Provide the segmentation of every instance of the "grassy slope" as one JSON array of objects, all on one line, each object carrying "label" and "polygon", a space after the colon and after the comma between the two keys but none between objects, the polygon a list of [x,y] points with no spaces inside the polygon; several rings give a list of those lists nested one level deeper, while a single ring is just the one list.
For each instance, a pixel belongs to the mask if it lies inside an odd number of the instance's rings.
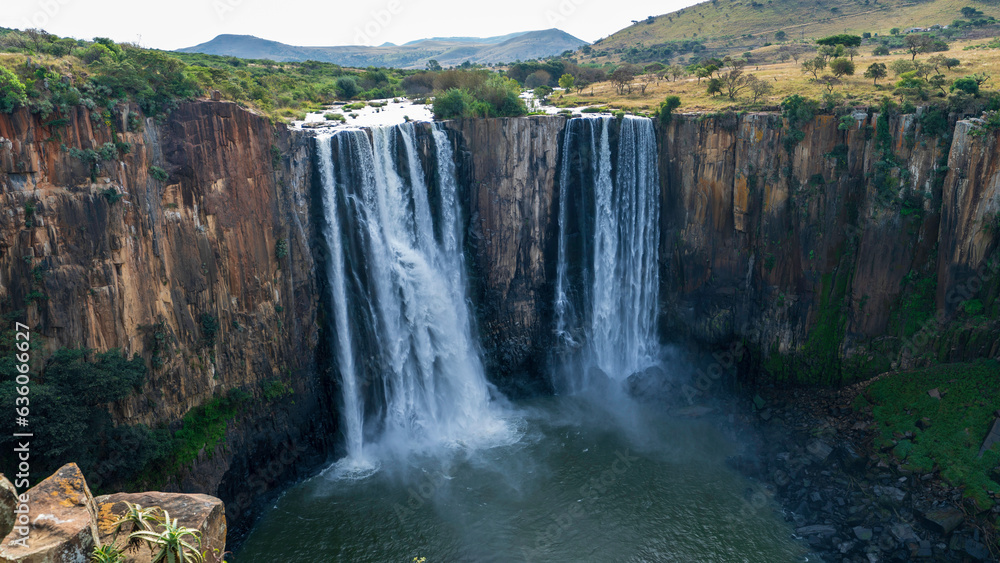
[{"label": "grassy slope", "polygon": [[845,32],[858,34],[865,32],[888,34],[891,28],[928,27],[935,24],[946,25],[961,17],[960,10],[963,6],[972,6],[988,16],[1000,17],[1000,4],[988,4],[975,0],[935,0],[928,2],[913,2],[902,0],[883,0],[870,3],[854,0],[766,0],[752,8],[750,0],[717,0],[713,2],[704,2],[677,12],[656,17],[650,25],[644,21],[619,31],[593,45],[598,50],[627,49],[634,46],[651,46],[665,41],[701,38],[710,46],[760,46],[762,39],[748,40],[744,35],[767,35],[766,39],[773,40],[773,32],[784,29],[789,39],[811,39]]},{"label": "grassy slope", "polygon": [[[876,445],[892,454],[907,468],[920,472],[940,470],[942,476],[954,486],[964,488],[966,496],[973,498],[982,509],[993,505],[988,491],[1000,492],[1000,485],[989,476],[1000,460],[1000,449],[995,447],[981,458],[977,457],[980,446],[994,419],[994,411],[1000,408],[1000,380],[997,376],[1000,365],[996,360],[982,360],[977,362],[962,364],[946,364],[907,373],[896,373],[881,378],[871,384],[856,406],[866,408],[870,402],[877,427]],[[932,398],[927,392],[938,388],[942,399]]]},{"label": "grassy slope", "polygon": [[[552,100],[560,105],[573,106],[609,104],[613,107],[635,111],[652,111],[667,95],[678,95],[682,101],[681,112],[722,110],[732,106],[741,107],[746,106],[744,94],[738,104],[723,96],[709,96],[705,91],[707,82],[688,77],[675,82],[660,81],[649,86],[645,95],[633,94],[618,95],[610,82],[599,83],[581,93],[566,94],[560,99],[557,93]],[[857,67],[856,76],[843,77],[844,83],[835,88],[835,92],[845,95],[848,101],[857,105],[877,103],[886,95],[892,96],[893,84],[897,81],[891,72],[887,79],[880,80],[878,86],[862,76],[865,69],[874,62],[890,63],[898,59],[910,60],[910,55],[901,53],[882,57],[871,56],[871,46],[862,47],[862,55],[854,59]],[[801,63],[790,62],[747,67],[747,71],[773,83],[774,91],[765,103],[774,105],[793,93],[819,99],[826,90],[812,80],[812,75],[801,73]],[[942,54],[960,59],[963,64],[951,71],[942,71],[949,80],[978,72],[985,72],[993,76],[1000,76],[1000,49],[963,49],[967,46],[988,43],[988,39],[953,43],[950,51]],[[917,60],[926,60],[930,55],[921,55]]]}]

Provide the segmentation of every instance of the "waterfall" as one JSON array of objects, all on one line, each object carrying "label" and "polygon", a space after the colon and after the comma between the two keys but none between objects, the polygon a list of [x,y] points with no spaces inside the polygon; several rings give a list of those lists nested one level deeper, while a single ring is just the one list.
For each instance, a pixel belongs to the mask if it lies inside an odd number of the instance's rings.
[{"label": "waterfall", "polygon": [[555,304],[557,338],[561,344],[565,374],[556,384],[565,391],[577,392],[589,387],[598,376],[620,381],[657,363],[660,352],[656,328],[658,292],[659,189],[655,137],[651,119],[627,117],[620,121],[616,131],[614,118],[574,118],[569,121],[563,143],[560,179],[558,259]]},{"label": "waterfall", "polygon": [[506,439],[507,427],[492,398],[497,393],[486,380],[479,353],[472,336],[472,323],[466,297],[461,221],[454,161],[450,142],[442,129],[433,128],[431,137],[436,165],[425,171],[420,158],[416,125],[407,124],[366,130],[347,130],[316,138],[326,223],[324,233],[328,254],[328,273],[334,334],[333,340],[343,395],[343,422],[348,454],[340,465],[362,466],[389,455],[456,445],[476,447]]}]

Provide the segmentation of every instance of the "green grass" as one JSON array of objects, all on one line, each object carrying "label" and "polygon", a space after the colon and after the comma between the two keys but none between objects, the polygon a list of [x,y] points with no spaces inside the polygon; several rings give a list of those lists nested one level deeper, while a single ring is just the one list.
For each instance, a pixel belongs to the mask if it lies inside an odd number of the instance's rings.
[{"label": "green grass", "polygon": [[[907,468],[921,473],[938,469],[944,479],[954,486],[963,488],[965,496],[974,499],[981,510],[994,505],[987,491],[1000,491],[1000,485],[989,476],[1000,461],[1000,448],[995,447],[978,459],[978,451],[994,419],[994,411],[1000,407],[1000,363],[994,360],[981,360],[973,363],[944,364],[912,372],[893,374],[872,383],[866,391],[865,397],[872,405],[877,431],[877,445],[886,449],[896,443],[890,452]],[[935,387],[942,394],[940,401],[927,394]],[[930,425],[922,430],[916,423],[927,418]],[[912,433],[912,439],[903,438],[907,432]]]},{"label": "green grass", "polygon": [[929,27],[936,24],[945,25],[962,18],[961,7],[972,5],[986,16],[1000,17],[1000,5],[966,0],[935,0],[931,2],[916,2],[905,0],[882,0],[876,3],[854,0],[834,0],[822,3],[809,0],[716,0],[706,2],[653,18],[652,23],[642,20],[592,45],[596,60],[601,60],[600,52],[614,58],[626,55],[631,48],[646,48],[659,44],[679,41],[702,40],[708,48],[727,48],[738,54],[737,49],[753,49],[767,42],[779,43],[774,33],[784,31],[786,41],[803,41],[842,33],[859,34],[866,32],[888,36],[892,28]]}]

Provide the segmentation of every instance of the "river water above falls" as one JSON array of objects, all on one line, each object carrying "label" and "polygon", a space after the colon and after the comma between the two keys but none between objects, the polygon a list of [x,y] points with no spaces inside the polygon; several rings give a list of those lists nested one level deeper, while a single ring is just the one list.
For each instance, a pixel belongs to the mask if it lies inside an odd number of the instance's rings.
[{"label": "river water above falls", "polygon": [[766,562],[803,561],[803,551],[772,505],[752,496],[753,484],[725,466],[724,460],[738,446],[707,422],[666,418],[635,404],[627,420],[578,397],[537,398],[520,406],[519,416],[526,433],[518,443],[475,451],[464,450],[449,456],[416,457],[361,480],[335,479],[329,472],[296,485],[275,503],[236,554],[238,563],[283,561],[410,562],[417,556],[432,562]]}]

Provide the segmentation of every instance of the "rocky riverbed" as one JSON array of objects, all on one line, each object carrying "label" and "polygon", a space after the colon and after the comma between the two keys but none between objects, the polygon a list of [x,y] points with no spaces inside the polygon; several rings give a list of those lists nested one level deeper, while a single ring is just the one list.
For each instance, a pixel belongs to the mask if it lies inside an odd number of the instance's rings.
[{"label": "rocky riverbed", "polygon": [[1000,513],[1000,505],[982,512],[936,472],[922,474],[910,472],[874,448],[874,423],[869,409],[853,409],[854,400],[866,383],[835,390],[765,388],[758,390],[748,404],[732,411],[734,416],[757,430],[740,436],[744,440],[750,435],[746,453],[730,460],[732,465],[760,484],[761,489],[784,507],[785,518],[794,524],[797,533],[822,560],[830,562],[873,563],[888,561],[998,561],[996,531],[992,523]]}]

